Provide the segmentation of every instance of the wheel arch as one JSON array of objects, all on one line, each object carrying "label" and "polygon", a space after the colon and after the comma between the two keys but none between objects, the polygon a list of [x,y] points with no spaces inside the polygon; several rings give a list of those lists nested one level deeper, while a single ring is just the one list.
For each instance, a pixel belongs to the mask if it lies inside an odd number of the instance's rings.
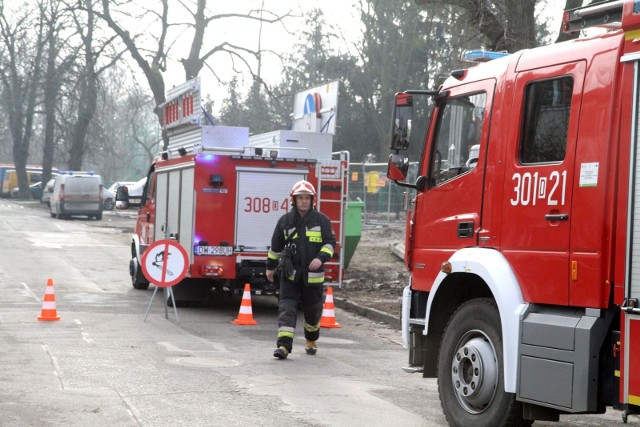
[{"label": "wheel arch", "polygon": [[[520,330],[520,317],[526,308],[518,282],[506,258],[496,250],[484,248],[466,248],[456,252],[449,260],[452,269],[450,274],[439,273],[433,285],[427,301],[424,334],[434,334],[441,337],[448,320],[458,307],[465,302],[476,298],[491,297],[496,303],[500,317],[502,330],[505,390],[512,393],[516,391],[518,356],[518,346]],[[433,354],[437,355],[439,351],[439,343],[438,348]]]},{"label": "wheel arch", "polygon": [[132,258],[136,258],[141,261],[141,246],[139,237],[136,233],[132,235],[131,246],[131,254]]}]

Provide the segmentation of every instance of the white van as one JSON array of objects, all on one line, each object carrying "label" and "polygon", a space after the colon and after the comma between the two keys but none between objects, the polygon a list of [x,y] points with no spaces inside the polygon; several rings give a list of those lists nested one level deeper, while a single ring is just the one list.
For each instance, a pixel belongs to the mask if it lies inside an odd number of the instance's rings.
[{"label": "white van", "polygon": [[61,172],[56,176],[51,195],[49,200],[51,217],[63,218],[67,218],[72,215],[83,215],[101,220],[103,211],[102,181],[101,176],[90,172],[68,171],[66,172]]}]

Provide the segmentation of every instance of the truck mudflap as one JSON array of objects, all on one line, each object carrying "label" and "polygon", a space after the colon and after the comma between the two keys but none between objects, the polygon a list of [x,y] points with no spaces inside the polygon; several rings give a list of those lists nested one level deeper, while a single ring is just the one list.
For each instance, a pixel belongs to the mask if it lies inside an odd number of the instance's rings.
[{"label": "truck mudflap", "polygon": [[401,320],[402,334],[402,342],[405,349],[409,349],[409,323],[411,304],[411,285],[409,284],[403,289],[402,302]]}]

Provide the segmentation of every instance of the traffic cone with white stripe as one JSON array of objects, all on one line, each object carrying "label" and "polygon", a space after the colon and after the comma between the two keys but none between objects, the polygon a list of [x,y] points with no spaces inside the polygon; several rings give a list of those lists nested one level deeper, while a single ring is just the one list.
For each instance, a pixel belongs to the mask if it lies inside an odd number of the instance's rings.
[{"label": "traffic cone with white stripe", "polygon": [[330,285],[327,289],[325,303],[323,308],[322,317],[320,322],[320,326],[324,328],[340,328],[341,326],[336,320],[335,316],[335,312],[332,287]]},{"label": "traffic cone with white stripe", "polygon": [[237,318],[230,322],[239,325],[255,325],[259,324],[254,320],[252,313],[251,295],[249,282],[245,284],[245,285],[239,313]]},{"label": "traffic cone with white stripe", "polygon": [[41,315],[37,317],[37,320],[42,321],[57,321],[61,319],[57,314],[53,284],[53,279],[48,279],[42,306]]}]

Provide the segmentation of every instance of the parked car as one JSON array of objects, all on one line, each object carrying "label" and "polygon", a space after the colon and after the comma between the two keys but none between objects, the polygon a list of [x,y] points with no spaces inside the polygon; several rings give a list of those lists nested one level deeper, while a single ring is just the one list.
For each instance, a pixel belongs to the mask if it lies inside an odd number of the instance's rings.
[{"label": "parked car", "polygon": [[55,179],[53,187],[53,191],[50,198],[50,212],[52,217],[62,218],[66,218],[72,215],[85,215],[89,217],[93,217],[98,220],[102,220],[103,206],[101,192],[103,188],[101,176],[88,172],[70,171],[65,173],[60,173]]},{"label": "parked car", "polygon": [[[42,195],[42,184],[41,182],[37,182],[30,185],[29,188],[32,198],[39,200],[41,199]],[[11,198],[15,198],[19,196],[19,187],[14,187],[11,192]]]},{"label": "parked car", "polygon": [[55,180],[55,178],[51,178],[47,183],[43,189],[41,199],[40,197],[41,202],[46,203],[47,206],[50,206],[50,198],[53,191]]},{"label": "parked car", "polygon": [[123,185],[126,186],[131,186],[135,184],[137,182],[129,181],[116,181],[107,189],[111,191],[115,194],[117,192],[117,188]]},{"label": "parked car", "polygon": [[103,188],[102,190],[102,194],[104,209],[107,210],[113,210],[115,205],[115,192],[110,190],[111,189]]},{"label": "parked car", "polygon": [[127,185],[129,198],[129,202],[130,206],[139,206],[141,202],[142,196],[146,182],[147,178],[144,177],[132,185]]}]

